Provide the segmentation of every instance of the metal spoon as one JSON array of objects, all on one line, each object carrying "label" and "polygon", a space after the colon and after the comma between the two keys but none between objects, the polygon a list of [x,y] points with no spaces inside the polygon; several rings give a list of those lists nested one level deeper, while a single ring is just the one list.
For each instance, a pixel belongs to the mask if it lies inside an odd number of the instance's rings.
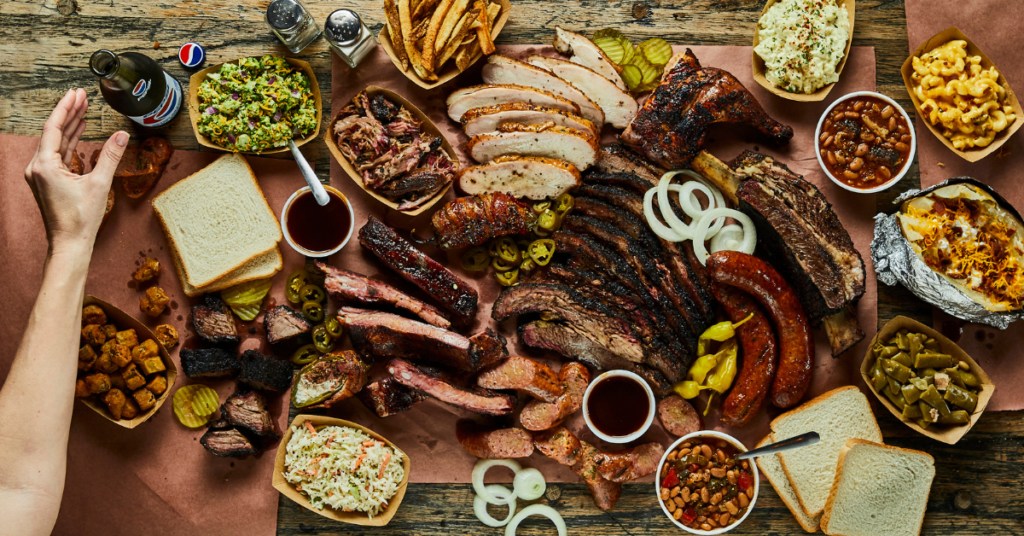
[{"label": "metal spoon", "polygon": [[321,207],[329,203],[330,198],[323,186],[311,167],[306,160],[293,140],[289,138],[288,145],[290,150],[313,194],[314,198]]},{"label": "metal spoon", "polygon": [[760,456],[767,455],[798,448],[814,445],[820,441],[820,437],[818,433],[813,431],[807,433],[774,443],[742,453],[737,456],[737,460],[750,459]]}]

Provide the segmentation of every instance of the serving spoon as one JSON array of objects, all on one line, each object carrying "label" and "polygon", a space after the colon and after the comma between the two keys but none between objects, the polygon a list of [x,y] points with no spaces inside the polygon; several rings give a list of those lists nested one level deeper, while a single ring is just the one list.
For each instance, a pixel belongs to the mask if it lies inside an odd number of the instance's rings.
[{"label": "serving spoon", "polygon": [[803,434],[742,453],[737,456],[737,460],[750,459],[761,456],[813,445],[820,441],[820,437],[818,433],[813,431]]},{"label": "serving spoon", "polygon": [[315,200],[321,206],[325,206],[331,200],[323,186],[311,167],[298,148],[293,139],[288,139],[288,146],[293,157],[299,166],[301,172],[311,190]]}]

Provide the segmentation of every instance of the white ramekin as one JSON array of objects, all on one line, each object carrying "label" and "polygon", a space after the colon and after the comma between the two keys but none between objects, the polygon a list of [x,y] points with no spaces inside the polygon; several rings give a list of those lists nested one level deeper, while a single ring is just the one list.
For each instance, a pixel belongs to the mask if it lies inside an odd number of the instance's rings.
[{"label": "white ramekin", "polygon": [[[847,190],[858,193],[873,193],[885,190],[900,181],[908,172],[913,163],[916,152],[916,146],[917,138],[913,121],[904,109],[892,99],[880,93],[869,91],[858,91],[843,96],[833,102],[820,117],[816,127],[814,138],[814,149],[817,160],[824,173],[837,185]],[[833,176],[823,161],[819,144],[819,140],[823,123],[837,105],[848,100],[863,96],[875,97],[894,107],[906,120],[911,137],[910,151],[907,158],[907,162],[903,167],[902,171],[885,183],[874,188],[864,189],[855,188],[844,183]]]},{"label": "white ramekin", "polygon": [[[588,385],[583,398],[583,415],[588,428],[597,436],[606,442],[618,444],[628,443],[637,439],[647,431],[653,422],[655,411],[656,401],[652,390],[645,380],[635,373],[624,370],[611,370],[601,374]],[[593,424],[590,418],[588,401],[594,386],[604,379],[615,376],[627,377],[635,381],[643,387],[648,399],[649,408],[648,415],[642,427],[634,433],[624,436],[608,436],[597,429]]]},{"label": "white ramekin", "polygon": [[759,470],[753,459],[748,460],[753,479],[754,494],[746,511],[741,518],[727,527],[706,531],[689,528],[675,519],[660,498],[661,470],[667,460],[668,455],[684,442],[701,437],[712,437],[726,440],[737,448],[740,453],[748,450],[739,440],[725,433],[709,430],[704,430],[682,436],[666,449],[659,463],[654,484],[655,488],[655,497],[664,513],[675,525],[689,533],[704,536],[709,536],[727,533],[740,525],[754,509],[759,492]]},{"label": "white ramekin", "polygon": [[317,252],[308,250],[296,244],[290,236],[287,225],[287,218],[289,210],[294,201],[301,195],[311,191],[310,187],[306,186],[299,189],[290,196],[283,207],[279,220],[285,240],[297,252],[308,257],[319,258],[325,258],[341,250],[349,241],[353,233],[354,227],[354,212],[350,203],[346,196],[338,190],[325,184],[324,188],[339,197],[345,204],[348,210],[349,216],[349,230],[343,241],[336,247],[331,250]]}]

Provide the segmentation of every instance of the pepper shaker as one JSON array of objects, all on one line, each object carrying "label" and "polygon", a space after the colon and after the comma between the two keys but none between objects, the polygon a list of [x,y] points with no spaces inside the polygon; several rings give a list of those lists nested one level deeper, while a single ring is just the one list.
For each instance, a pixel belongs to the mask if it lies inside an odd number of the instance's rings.
[{"label": "pepper shaker", "polygon": [[329,45],[351,68],[355,68],[361,60],[365,58],[376,45],[376,39],[363,22],[358,14],[348,9],[338,9],[329,15],[324,26],[324,34]]},{"label": "pepper shaker", "polygon": [[309,11],[297,0],[274,0],[269,6],[266,13],[266,21],[280,41],[293,53],[298,53],[319,37],[321,33]]}]

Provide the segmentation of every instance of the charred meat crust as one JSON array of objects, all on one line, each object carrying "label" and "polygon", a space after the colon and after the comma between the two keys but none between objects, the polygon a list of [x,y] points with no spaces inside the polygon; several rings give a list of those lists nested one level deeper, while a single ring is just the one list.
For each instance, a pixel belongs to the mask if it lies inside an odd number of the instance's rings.
[{"label": "charred meat crust", "polygon": [[196,334],[208,342],[214,344],[229,345],[238,344],[240,340],[234,318],[230,308],[217,294],[206,294],[204,298],[204,304],[192,306],[192,321]]},{"label": "charred meat crust", "polygon": [[179,356],[183,371],[188,378],[210,378],[232,376],[236,376],[242,368],[241,362],[234,353],[220,348],[201,349],[193,350],[185,348],[180,351]]},{"label": "charred meat crust", "polygon": [[454,314],[462,321],[470,321],[477,309],[478,296],[476,291],[463,280],[437,262],[414,247],[391,228],[375,217],[369,216],[367,223],[359,230],[359,240],[361,245],[376,255],[381,261],[408,281],[416,285]]},{"label": "charred meat crust", "polygon": [[495,237],[517,234],[528,234],[536,225],[536,216],[527,204],[506,193],[496,192],[463,197],[450,201],[434,214],[431,220],[435,233],[438,246],[445,250],[480,245]]},{"label": "charred meat crust", "polygon": [[288,306],[280,305],[268,311],[264,316],[264,330],[266,334],[267,342],[273,345],[284,343],[294,343],[300,340],[307,339],[312,330],[312,325],[304,318],[300,312]]},{"label": "charred meat crust", "polygon": [[257,436],[278,438],[273,420],[266,408],[265,400],[261,394],[255,391],[241,390],[230,395],[221,407],[221,416],[231,424]]},{"label": "charred meat crust", "polygon": [[396,381],[408,387],[419,390],[445,403],[478,413],[498,416],[511,414],[516,407],[517,397],[513,394],[501,393],[480,388],[476,386],[464,387],[464,382],[448,373],[432,367],[419,367],[401,359],[394,359],[386,365],[388,371]]},{"label": "charred meat crust", "polygon": [[293,376],[293,370],[290,362],[267,357],[255,350],[246,350],[241,356],[241,373],[238,378],[240,382],[253,388],[267,391],[282,392],[290,388]]},{"label": "charred meat crust", "polygon": [[407,410],[426,399],[427,395],[420,391],[404,386],[391,376],[380,381],[372,383],[363,388],[356,396],[367,408],[372,410],[381,418],[389,417]]},{"label": "charred meat crust", "polygon": [[449,328],[451,324],[441,311],[431,305],[414,298],[387,284],[350,271],[339,269],[317,261],[316,266],[326,274],[325,289],[330,297],[341,302],[357,302],[363,304],[387,304],[397,308],[406,310],[418,316],[428,323],[441,328]]}]

